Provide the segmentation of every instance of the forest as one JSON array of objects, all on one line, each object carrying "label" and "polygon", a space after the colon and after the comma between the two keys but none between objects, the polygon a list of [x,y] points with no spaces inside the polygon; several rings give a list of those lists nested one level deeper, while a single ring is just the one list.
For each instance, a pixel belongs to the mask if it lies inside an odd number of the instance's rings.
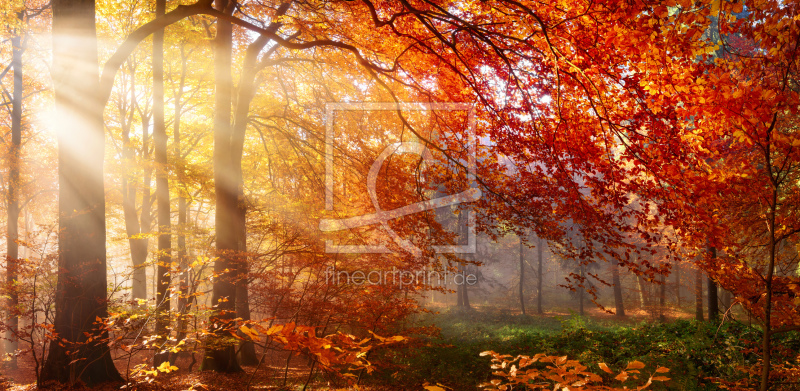
[{"label": "forest", "polygon": [[800,1],[786,0],[5,0],[0,3],[0,265],[0,389],[22,390],[572,390],[800,390],[800,128],[800,12]]}]

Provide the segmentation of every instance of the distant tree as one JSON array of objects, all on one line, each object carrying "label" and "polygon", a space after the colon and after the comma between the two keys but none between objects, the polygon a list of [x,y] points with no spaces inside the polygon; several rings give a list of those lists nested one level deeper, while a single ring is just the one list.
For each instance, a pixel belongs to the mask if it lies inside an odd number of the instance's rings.
[{"label": "distant tree", "polygon": [[537,248],[537,291],[537,314],[543,314],[543,275],[544,247],[546,242],[543,238],[539,238],[536,246]]},{"label": "distant tree", "polygon": [[626,316],[622,291],[622,285],[620,275],[619,264],[615,257],[611,263],[612,281],[614,298],[615,306],[615,316],[622,317]]},{"label": "distant tree", "polygon": [[521,309],[521,314],[526,315],[525,303],[524,288],[525,275],[524,272],[525,268],[524,261],[524,254],[523,256],[524,245],[522,237],[520,235],[519,240],[519,250],[518,248],[519,256],[519,274],[520,272],[519,281],[519,297]]},{"label": "distant tree", "polygon": [[[719,309],[718,288],[716,283],[713,279],[709,277],[707,282],[708,298],[708,320],[712,322],[719,322]],[[709,255],[712,259],[716,259],[716,248],[712,246],[708,248]]]},{"label": "distant tree", "polygon": [[695,288],[694,286],[695,294],[695,319],[699,321],[704,321],[703,291],[703,272],[698,268],[695,275]]}]

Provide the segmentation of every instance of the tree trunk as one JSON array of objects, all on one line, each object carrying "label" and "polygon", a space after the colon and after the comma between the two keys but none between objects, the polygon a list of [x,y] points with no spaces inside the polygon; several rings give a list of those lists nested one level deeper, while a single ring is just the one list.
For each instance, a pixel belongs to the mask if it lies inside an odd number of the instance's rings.
[{"label": "tree trunk", "polygon": [[659,314],[659,318],[662,323],[666,321],[665,309],[666,311],[666,276],[662,274],[660,278],[660,282],[659,309],[660,313]]},{"label": "tree trunk", "polygon": [[[719,320],[719,312],[718,293],[718,289],[715,281],[709,277],[707,286],[708,292],[708,317],[709,321],[717,323]],[[712,260],[716,258],[716,248],[710,245],[708,249],[710,257]]]},{"label": "tree trunk", "polygon": [[645,283],[643,276],[636,276],[639,292],[640,305],[642,309],[647,310],[648,308],[648,300]]},{"label": "tree trunk", "polygon": [[[145,264],[147,257],[148,238],[137,237],[142,233],[140,222],[136,210],[136,189],[126,172],[122,179],[122,202],[126,231],[128,238],[130,249],[133,272],[131,284],[132,291],[131,296],[134,300],[147,298],[146,293],[146,275]],[[133,164],[135,156],[129,135],[130,129],[130,121],[122,127],[123,151],[123,164]],[[131,101],[135,102],[134,88],[132,84],[131,89]]]},{"label": "tree trunk", "polygon": [[519,242],[519,268],[520,272],[519,287],[519,296],[522,314],[524,315],[526,314],[524,292],[524,270],[525,270],[524,266],[523,245],[523,241],[520,235]]},{"label": "tree trunk", "polygon": [[[256,81],[258,56],[270,40],[264,35],[260,35],[246,50],[236,103],[230,142],[231,178],[232,191],[235,195],[236,207],[234,213],[234,229],[236,248],[236,288],[237,292],[236,309],[236,315],[244,321],[250,321],[250,312],[248,288],[248,273],[246,220],[247,210],[247,205],[244,192],[244,183],[242,165],[243,152],[250,104],[256,93]],[[245,339],[240,345],[240,360],[242,365],[257,365],[259,361],[255,352],[255,346],[248,336],[240,334]],[[276,16],[284,15],[291,3],[283,3],[276,12]],[[272,32],[276,32],[281,24],[273,23],[266,29]]]},{"label": "tree trunk", "polygon": [[543,255],[544,245],[545,241],[541,238],[539,238],[537,248],[537,257],[538,261],[537,272],[537,314],[543,314],[543,306],[542,308],[543,300]]},{"label": "tree trunk", "polygon": [[[457,271],[461,278],[460,283],[457,283],[457,307],[461,310],[469,309],[470,308],[467,291],[466,280],[467,271],[466,270],[466,265],[468,261],[468,254],[462,254],[463,258],[458,263]],[[457,221],[457,231],[462,239],[466,236],[467,226],[466,211],[460,211]]]},{"label": "tree trunk", "polygon": [[[720,306],[721,304],[720,312],[723,313],[727,313],[731,306],[732,297],[730,292],[726,290],[722,289],[721,288],[719,292],[720,300]],[[733,314],[728,314],[729,317]]]},{"label": "tree trunk", "polygon": [[[7,243],[6,266],[6,279],[8,291],[8,296],[6,308],[8,333],[7,352],[12,354],[9,368],[17,368],[16,351],[18,347],[18,334],[19,316],[17,308],[19,304],[16,282],[18,278],[19,254],[19,216],[20,212],[19,197],[19,180],[22,120],[23,82],[22,55],[24,51],[21,34],[17,32],[11,37],[12,51],[13,85],[11,119],[11,144],[8,149],[9,169],[7,189]],[[24,14],[20,11],[16,16],[22,21]]]},{"label": "tree trunk", "polygon": [[[132,285],[132,296],[135,298],[148,299],[147,290],[147,277],[146,264],[148,253],[148,248],[149,240],[146,236],[137,240],[136,256],[133,260],[134,265],[134,269]],[[152,206],[151,181],[152,177],[152,169],[148,166],[144,171],[143,177],[142,198],[142,204],[140,215],[139,232],[143,234],[148,234],[151,228],[152,222],[151,212]],[[140,160],[144,162],[149,156],[149,140],[150,136],[149,123],[150,116],[144,113],[140,113],[142,125],[142,145],[140,151]]]},{"label": "tree trunk", "polygon": [[[777,245],[775,232],[776,224],[776,213],[778,198],[777,184],[773,178],[772,184],[773,188],[768,218],[769,241],[768,245],[769,255],[769,262],[765,279],[764,326],[762,337],[762,368],[759,391],[767,391],[770,387],[770,382],[769,378],[771,367],[771,346],[772,328],[771,322],[772,300],[772,288],[774,269],[775,269]],[[768,156],[767,163],[771,164]]]},{"label": "tree trunk", "polygon": [[[580,316],[584,316],[584,300],[585,288],[580,286],[578,291],[579,297],[579,312]],[[585,266],[582,262],[579,267],[579,271],[581,279],[581,285],[585,285]]]},{"label": "tree trunk", "polygon": [[464,259],[459,263],[458,268],[458,272],[461,276],[460,281],[457,285],[457,307],[461,310],[467,310],[471,309],[468,294],[468,288],[466,283],[467,271],[467,267],[466,262],[468,261],[467,256],[470,254],[464,254]]},{"label": "tree trunk", "polygon": [[676,297],[676,305],[679,310],[680,310],[681,306],[681,291],[680,268],[680,263],[676,261],[675,266],[675,275]]},{"label": "tree trunk", "polygon": [[[170,201],[167,159],[167,137],[165,121],[164,82],[164,29],[159,29],[153,35],[153,55],[152,59],[153,73],[153,111],[154,125],[153,134],[155,151],[156,177],[157,218],[158,230],[158,247],[156,289],[156,332],[159,336],[157,343],[161,350],[168,339],[168,332],[170,305],[169,286],[170,288],[171,240]],[[165,14],[166,0],[156,0],[155,9],[155,18],[161,17]],[[154,367],[168,360],[168,354],[157,350],[154,359]]]},{"label": "tree trunk", "polygon": [[[215,228],[217,259],[214,265],[214,271],[218,276],[214,281],[212,289],[212,304],[215,308],[209,322],[214,334],[208,341],[205,356],[200,369],[224,372],[238,372],[242,370],[236,358],[236,346],[222,341],[224,338],[236,329],[236,278],[240,267],[236,263],[238,247],[236,231],[237,201],[235,186],[230,177],[232,171],[231,156],[231,133],[232,77],[231,73],[232,61],[232,27],[230,22],[218,19],[215,41],[215,81],[214,144],[213,160],[216,201]],[[219,11],[231,14],[234,8],[234,3],[227,0],[217,0],[213,5]]]},{"label": "tree trunk", "polygon": [[[217,67],[217,112],[215,116],[215,188],[217,195],[217,250],[227,253],[227,260],[233,273],[228,278],[234,284],[232,300],[235,307],[236,316],[244,321],[250,320],[250,313],[248,287],[248,269],[246,237],[246,223],[247,205],[245,200],[242,161],[245,136],[248,120],[249,106],[255,94],[258,55],[270,40],[264,34],[248,47],[244,61],[232,127],[230,119],[231,93],[231,42],[230,25],[225,26],[218,24],[217,46],[218,54],[215,66]],[[254,342],[245,340],[240,346],[241,365],[258,365]],[[291,3],[283,3],[276,12],[276,16],[284,15]],[[214,6],[226,12],[232,11],[233,2],[227,10],[224,1]],[[281,24],[273,23],[266,29],[275,33]],[[220,237],[220,229],[226,230],[225,237]],[[227,97],[219,96],[223,90]],[[224,52],[225,57],[218,55]],[[223,80],[227,85],[222,86]]]},{"label": "tree trunk", "polygon": [[695,287],[695,317],[697,321],[704,321],[703,308],[703,290],[702,281],[703,281],[701,268],[700,270],[699,266],[696,270]]},{"label": "tree trunk", "polygon": [[53,76],[56,108],[58,117],[59,166],[59,270],[56,299],[54,331],[62,341],[52,343],[42,371],[42,381],[74,382],[79,379],[90,385],[110,381],[123,381],[114,365],[108,349],[108,335],[94,319],[107,319],[105,204],[103,181],[104,140],[103,117],[103,104],[97,95],[99,88],[99,71],[95,24],[94,0],[54,0],[52,4],[53,20]]},{"label": "tree trunk", "polygon": [[[463,288],[462,292],[463,300],[463,306],[465,310],[471,310],[471,305],[469,300],[468,291],[468,285],[466,282],[468,271],[467,265],[464,265],[463,268],[463,275],[462,273],[463,281],[461,285],[459,285]],[[472,258],[472,254],[468,254],[467,257]]]},{"label": "tree trunk", "polygon": [[[186,76],[188,59],[185,50],[185,46],[181,45],[180,49],[181,55],[181,73],[180,80],[176,94],[174,105],[173,145],[177,175],[178,207],[177,248],[177,260],[181,271],[179,276],[177,305],[178,317],[176,343],[180,343],[186,337],[187,315],[189,307],[189,265],[187,257],[186,242],[187,222],[188,218],[187,211],[188,207],[187,202],[188,195],[185,180],[185,166],[181,149],[181,140],[180,133],[182,97]],[[173,364],[178,357],[172,354],[170,360]]]},{"label": "tree trunk", "polygon": [[[462,284],[457,284],[456,288],[457,294],[457,307],[460,311],[463,308],[464,304],[463,295],[464,297]],[[463,280],[463,275],[464,271],[463,264],[459,263],[457,268],[457,272],[462,276],[462,282]]]},{"label": "tree trunk", "polygon": [[622,317],[626,316],[624,306],[621,281],[620,277],[619,266],[618,260],[614,259],[611,267],[612,269],[612,280],[614,296],[615,304],[615,316]]},{"label": "tree trunk", "polygon": [[708,317],[709,321],[715,322],[719,321],[719,294],[718,288],[715,282],[709,277],[707,286],[708,292]]}]

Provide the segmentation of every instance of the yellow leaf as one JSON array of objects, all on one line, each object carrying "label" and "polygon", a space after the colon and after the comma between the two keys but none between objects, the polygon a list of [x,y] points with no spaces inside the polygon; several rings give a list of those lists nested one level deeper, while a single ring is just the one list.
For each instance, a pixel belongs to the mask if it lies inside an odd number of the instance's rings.
[{"label": "yellow leaf", "polygon": [[266,333],[267,335],[271,335],[276,333],[282,330],[283,329],[283,325],[276,325],[269,328]]},{"label": "yellow leaf", "polygon": [[719,12],[720,6],[720,0],[713,0],[711,4],[711,15],[712,15],[716,16]]},{"label": "yellow leaf", "polygon": [[179,369],[178,367],[170,365],[171,364],[167,361],[161,363],[161,364],[157,369],[158,371],[168,373]]},{"label": "yellow leaf", "polygon": [[240,331],[252,339],[258,339],[259,335],[257,331],[244,325],[240,327]]},{"label": "yellow leaf", "polygon": [[185,343],[184,339],[183,341],[182,339],[177,345],[170,350],[173,353],[178,353],[180,350],[180,346],[184,345]]}]

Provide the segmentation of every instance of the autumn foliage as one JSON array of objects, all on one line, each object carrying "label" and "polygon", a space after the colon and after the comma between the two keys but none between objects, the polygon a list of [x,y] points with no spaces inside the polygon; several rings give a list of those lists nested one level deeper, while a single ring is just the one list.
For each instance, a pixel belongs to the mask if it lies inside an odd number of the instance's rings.
[{"label": "autumn foliage", "polygon": [[[425,301],[452,289],[429,280],[340,283],[340,273],[475,273],[492,260],[481,255],[474,236],[499,247],[503,237],[517,237],[519,300],[524,314],[525,249],[538,247],[540,294],[542,246],[563,262],[564,288],[598,304],[603,287],[619,286],[620,272],[637,282],[643,308],[645,284],[665,287],[667,276],[683,264],[733,296],[733,304],[761,327],[760,365],[744,369],[764,391],[777,379],[797,374],[796,364],[773,362],[774,337],[800,330],[800,281],[798,265],[800,222],[800,136],[798,132],[800,12],[799,2],[773,0],[561,1],[470,0],[238,1],[138,1],[16,0],[1,4],[2,174],[5,275],[2,331],[7,332],[9,365],[29,353],[39,381],[98,383],[132,378],[146,381],[175,370],[178,358],[207,370],[236,373],[244,366],[259,368],[265,359],[284,360],[284,384],[293,360],[306,359],[307,385],[319,371],[349,385],[372,371],[371,352],[395,349],[413,338]],[[492,390],[512,387],[617,390],[603,380],[643,389],[664,378],[662,366],[646,377],[639,360],[617,373],[601,362],[602,377],[575,360],[544,355],[510,357],[489,352],[498,377],[485,386]],[[456,287],[459,309],[470,309],[468,287]],[[661,319],[667,290],[661,289]],[[600,269],[614,269],[611,281]]]},{"label": "autumn foliage", "polygon": [[493,375],[501,377],[481,386],[488,390],[538,389],[597,391],[603,390],[614,391],[634,388],[638,390],[647,389],[654,381],[661,382],[671,380],[662,374],[666,374],[670,369],[663,367],[657,367],[653,375],[649,375],[645,383],[640,385],[622,385],[629,381],[635,381],[643,377],[641,371],[646,366],[638,361],[633,361],[617,374],[604,363],[597,363],[598,367],[607,374],[613,376],[613,380],[621,386],[603,386],[603,378],[595,373],[587,371],[587,367],[575,360],[570,360],[565,356],[558,357],[539,354],[532,356],[523,355],[514,357],[489,351],[480,353],[484,356],[491,356]]}]

